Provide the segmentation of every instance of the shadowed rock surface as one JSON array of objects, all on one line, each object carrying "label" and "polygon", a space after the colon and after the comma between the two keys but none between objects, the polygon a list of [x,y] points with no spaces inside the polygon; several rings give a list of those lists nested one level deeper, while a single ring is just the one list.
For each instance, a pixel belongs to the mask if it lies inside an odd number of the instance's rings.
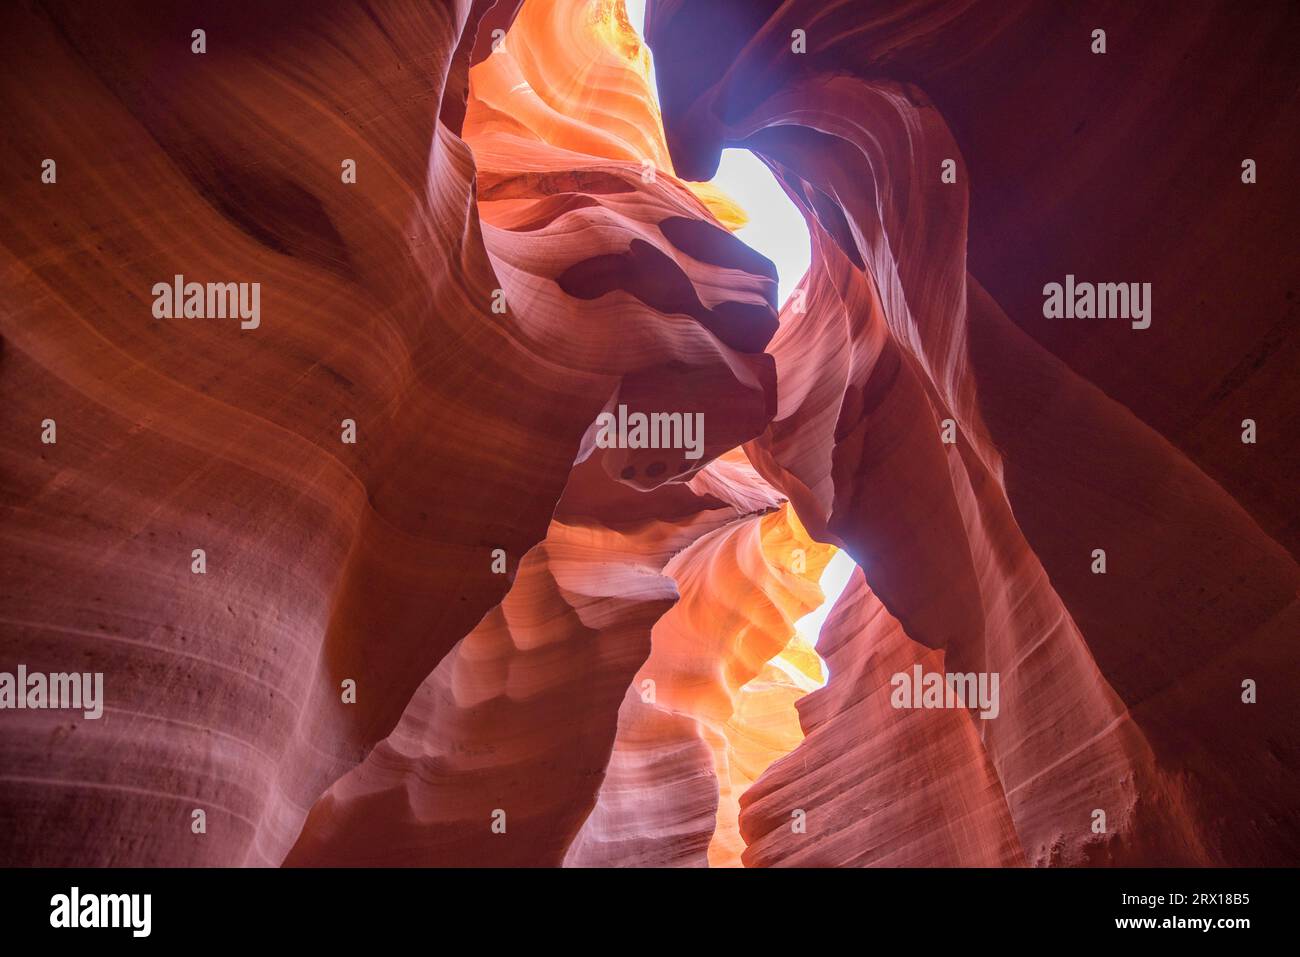
[{"label": "shadowed rock surface", "polygon": [[[235,3],[9,4],[0,13],[0,100],[6,129],[0,182],[0,672],[104,672],[104,718],[57,710],[0,710],[0,865],[1295,865],[1300,859],[1296,393],[1300,108],[1295,5],[759,0],[650,0],[646,28],[656,70],[618,0]],[[708,182],[724,145],[752,148],[807,218],[814,256],[796,297],[779,305],[773,265],[730,235],[746,214]],[[1065,278],[1153,284],[1152,322],[1043,319],[1042,288]],[[1000,674],[1000,714],[892,707],[891,675],[924,669]],[[260,282],[262,320],[153,318],[151,288],[180,274],[195,282]],[[598,447],[595,421],[618,408],[704,415],[703,450]],[[822,601],[817,578],[837,546],[859,564],[813,651],[793,624]],[[1258,443],[1241,443],[1244,418],[1258,422]]]}]

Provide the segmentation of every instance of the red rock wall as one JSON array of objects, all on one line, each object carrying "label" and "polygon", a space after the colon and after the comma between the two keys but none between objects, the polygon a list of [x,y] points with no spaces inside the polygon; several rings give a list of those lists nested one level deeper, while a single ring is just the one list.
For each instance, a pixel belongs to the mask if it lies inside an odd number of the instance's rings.
[{"label": "red rock wall", "polygon": [[[55,865],[1255,865],[1300,861],[1295,473],[1296,249],[1296,11],[1288,4],[960,3],[652,1],[646,25],[658,76],[616,0],[324,3],[12,4],[0,11],[0,195],[0,670],[105,672],[105,718],[51,710],[0,711],[0,863]],[[815,243],[804,308],[777,309],[773,268],[727,232],[745,214],[705,185],[725,144],[753,148],[804,212]],[[1042,319],[1041,288],[1064,277],[1153,283],[1152,326]],[[914,666],[1001,675],[999,716],[892,708],[889,678]],[[262,324],[152,317],[150,287],[179,273],[192,281],[260,281]],[[598,449],[592,421],[618,406],[705,414],[704,451]],[[820,690],[792,622],[819,601],[816,579],[834,544],[859,564],[818,646],[831,676]],[[1093,28],[1107,29],[1107,54],[1088,52]],[[1259,162],[1259,183],[1240,182],[1242,158]],[[1259,422],[1258,444],[1239,441],[1245,417]],[[1107,574],[1091,573],[1093,548],[1107,550]],[[39,181],[44,158],[57,159],[57,183]],[[357,444],[340,442],[341,420],[356,420]],[[206,550],[207,574],[191,573],[192,549]]]},{"label": "red rock wall", "polygon": [[[1283,426],[1295,392],[1282,378],[1296,342],[1278,331],[1295,305],[1281,293],[1296,277],[1288,242],[1243,236],[1245,218],[1296,209],[1295,181],[1279,176],[1264,190],[1240,182],[1240,158],[1274,155],[1297,143],[1279,33],[1294,35],[1294,11],[1276,4],[1244,18],[1226,4],[1186,11],[1099,4],[1085,14],[1044,5],[810,5],[726,5],[656,4],[648,29],[660,69],[666,126],[675,163],[689,176],[708,176],[721,144],[747,144],[766,159],[817,228],[808,314],[785,313],[770,350],[777,358],[779,413],[750,456],[813,528],[844,544],[860,563],[873,593],[913,641],[941,651],[958,669],[1001,672],[1005,712],[981,731],[1029,863],[1283,863],[1296,859],[1295,680],[1287,645],[1297,621],[1290,450],[1241,444],[1238,418],[1264,415]],[[1152,328],[1044,322],[1040,287],[1066,274],[1153,282],[1155,311]],[[758,787],[805,803],[803,761],[831,762],[863,730],[847,703]],[[693,57],[702,16],[725,22],[735,56]],[[771,837],[762,861],[813,860],[803,840]],[[750,835],[775,827],[780,814],[755,800],[740,825]],[[1269,705],[1241,703],[1241,681],[1261,674],[1276,693]],[[936,440],[941,418],[955,418],[961,439],[946,451]],[[1090,834],[1088,807],[1109,809],[1110,833]],[[1092,27],[1110,27],[1106,56],[1088,52]],[[793,28],[807,29],[809,51],[800,58],[788,49]],[[958,184],[940,183],[940,162],[958,158]],[[1091,549],[1107,549],[1108,574],[1091,574]],[[997,829],[984,839],[986,860],[998,859]],[[869,799],[884,800],[901,787],[890,778]]]}]

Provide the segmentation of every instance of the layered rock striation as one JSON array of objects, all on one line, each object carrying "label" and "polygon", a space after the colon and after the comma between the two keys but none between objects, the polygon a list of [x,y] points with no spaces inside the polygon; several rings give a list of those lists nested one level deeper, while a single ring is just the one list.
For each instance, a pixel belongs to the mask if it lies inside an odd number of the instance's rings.
[{"label": "layered rock striation", "polygon": [[[0,210],[0,670],[103,673],[103,718],[52,708],[0,709],[0,861],[8,865],[783,866],[1261,865],[1300,861],[1295,474],[1295,263],[1296,13],[1288,4],[1174,6],[653,0],[643,44],[619,0],[384,0],[364,5],[327,1],[303,7],[242,3],[12,5],[0,13],[0,101],[7,119]],[[724,145],[753,149],[806,217],[814,256],[795,296],[778,304],[774,266],[731,234],[747,214],[709,183]],[[1066,278],[1151,284],[1150,325],[1044,316],[1042,287]],[[175,279],[260,284],[260,321],[157,315],[150,290]],[[892,679],[915,669],[999,676],[998,709],[897,707]],[[701,423],[696,442],[610,443],[599,422],[637,414]],[[819,575],[838,547],[858,565],[813,649],[793,623],[822,602]]]}]

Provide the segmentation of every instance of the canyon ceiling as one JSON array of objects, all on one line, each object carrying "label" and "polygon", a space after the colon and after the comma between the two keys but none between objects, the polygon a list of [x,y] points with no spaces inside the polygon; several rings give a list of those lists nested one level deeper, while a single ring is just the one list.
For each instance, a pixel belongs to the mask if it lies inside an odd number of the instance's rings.
[{"label": "canyon ceiling", "polygon": [[[1297,512],[1300,237],[1300,11],[1292,4],[893,0],[650,0],[643,43],[618,0],[438,0],[91,4],[49,0],[0,10],[0,673],[103,675],[102,717],[26,703],[0,710],[0,863],[11,865],[388,865],[743,866],[1294,865],[1300,862],[1300,517]],[[806,217],[813,261],[793,298],[779,304],[773,264],[731,234],[748,214],[709,182],[725,146],[752,149]],[[1148,284],[1147,320],[1047,317],[1043,288],[1068,282]],[[998,709],[897,707],[893,677],[922,672],[998,675]],[[698,450],[602,442],[599,416],[621,412],[701,421]],[[188,315],[188,282],[256,284],[257,314]],[[858,565],[812,646],[793,624],[823,602],[819,579],[838,548]]]}]

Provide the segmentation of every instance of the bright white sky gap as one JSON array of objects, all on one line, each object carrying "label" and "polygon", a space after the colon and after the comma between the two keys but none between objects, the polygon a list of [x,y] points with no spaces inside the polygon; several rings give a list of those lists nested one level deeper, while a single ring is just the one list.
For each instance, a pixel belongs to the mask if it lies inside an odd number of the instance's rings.
[{"label": "bright white sky gap", "polygon": [[821,606],[795,622],[796,633],[810,644],[817,644],[823,624],[844,590],[856,565],[847,552],[840,548],[825,567],[819,583],[826,598]]},{"label": "bright white sky gap", "polygon": [[808,270],[810,262],[810,238],[804,218],[763,162],[750,151],[742,149],[723,149],[717,173],[712,182],[739,203],[749,216],[749,222],[734,234],[773,262],[778,272],[778,305],[782,305]]}]

